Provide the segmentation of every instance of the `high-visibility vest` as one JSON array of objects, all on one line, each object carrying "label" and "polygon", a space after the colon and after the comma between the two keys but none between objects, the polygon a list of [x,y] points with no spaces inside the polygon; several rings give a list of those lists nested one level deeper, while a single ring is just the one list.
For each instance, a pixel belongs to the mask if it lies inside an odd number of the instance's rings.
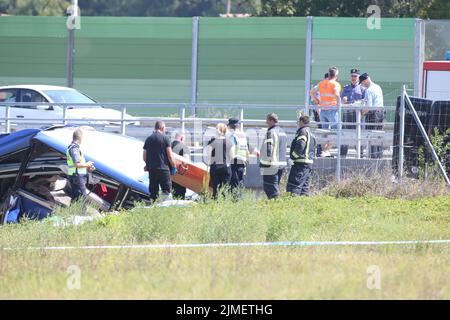
[{"label": "high-visibility vest", "polygon": [[242,132],[234,132],[231,137],[235,139],[234,150],[234,157],[233,161],[235,159],[241,162],[245,163],[247,162],[248,150],[247,138],[245,134]]},{"label": "high-visibility vest", "polygon": [[[87,168],[76,168],[73,159],[70,154],[70,150],[76,145],[72,144],[67,148],[66,154],[68,169],[68,175],[71,176],[76,174],[83,175],[87,174]],[[80,163],[86,163],[83,152],[79,148],[80,152]]]},{"label": "high-visibility vest", "polygon": [[324,107],[336,107],[338,103],[335,95],[335,90],[337,87],[339,94],[341,91],[341,85],[337,82],[338,81],[325,79],[325,80],[320,81],[318,85],[318,90],[320,97],[320,101],[319,106]]},{"label": "high-visibility vest", "polygon": [[[266,138],[263,143],[268,145],[271,144],[273,149],[272,155],[269,159],[267,155],[261,154],[260,164],[267,167],[274,166],[286,166],[288,162],[284,161],[281,161],[279,157],[280,147],[280,139],[278,130],[271,130],[271,134],[272,138],[268,139]],[[267,146],[261,150],[263,151],[263,150],[267,152]]]},{"label": "high-visibility vest", "polygon": [[[294,139],[294,141],[291,146],[291,157],[294,163],[313,164],[314,151],[315,147],[315,139],[311,132],[309,128],[305,128],[304,133],[299,133]],[[304,154],[300,155],[295,152],[295,144],[301,140],[305,141],[306,146],[305,147]]]}]

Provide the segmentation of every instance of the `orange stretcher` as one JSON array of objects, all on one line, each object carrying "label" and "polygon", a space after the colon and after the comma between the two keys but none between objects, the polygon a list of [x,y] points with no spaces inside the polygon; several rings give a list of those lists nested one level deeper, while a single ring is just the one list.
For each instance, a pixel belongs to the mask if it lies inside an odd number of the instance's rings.
[{"label": "orange stretcher", "polygon": [[211,183],[210,179],[210,175],[208,171],[198,165],[183,157],[174,153],[173,155],[175,159],[177,170],[177,174],[171,177],[173,181],[197,193],[213,192],[212,191]]}]

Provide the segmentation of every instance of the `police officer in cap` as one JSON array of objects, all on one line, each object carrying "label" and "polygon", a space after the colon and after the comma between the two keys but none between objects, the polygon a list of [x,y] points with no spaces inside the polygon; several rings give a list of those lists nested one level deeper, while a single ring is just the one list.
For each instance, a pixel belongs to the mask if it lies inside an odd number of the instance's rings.
[{"label": "police officer in cap", "polygon": [[[350,74],[350,84],[343,87],[341,94],[342,104],[352,105],[358,102],[362,102],[365,94],[366,88],[360,85],[359,82],[360,71],[357,69],[351,69]],[[356,123],[356,110],[345,110],[343,116],[343,122],[349,122]],[[341,155],[345,157],[348,153],[348,145],[341,145]],[[353,125],[343,125],[342,129],[354,129],[357,128]]]},{"label": "police officer in cap", "polygon": [[296,195],[309,195],[309,185],[316,145],[316,141],[310,130],[309,125],[310,120],[308,116],[301,116],[298,121],[298,129],[294,139],[291,144],[290,153],[290,158],[294,163],[290,171],[287,184],[286,191]]},{"label": "police officer in cap", "polygon": [[230,118],[227,125],[229,129],[229,139],[231,155],[231,170],[230,189],[235,199],[238,198],[239,191],[238,189],[243,187],[243,181],[247,164],[248,164],[249,154],[248,141],[246,136],[244,132],[240,131],[239,126],[239,120],[235,118]]}]

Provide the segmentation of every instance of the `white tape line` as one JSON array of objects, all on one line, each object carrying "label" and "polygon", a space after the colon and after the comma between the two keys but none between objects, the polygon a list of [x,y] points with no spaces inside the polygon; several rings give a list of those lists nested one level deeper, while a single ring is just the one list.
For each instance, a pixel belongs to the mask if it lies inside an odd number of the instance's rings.
[{"label": "white tape line", "polygon": [[338,241],[334,242],[320,241],[279,242],[266,242],[244,243],[217,243],[195,244],[158,244],[136,245],[120,245],[98,246],[81,246],[77,247],[73,246],[37,247],[19,248],[3,248],[3,250],[85,250],[108,249],[162,249],[185,248],[198,248],[221,247],[252,247],[289,246],[369,246],[392,245],[409,245],[432,244],[450,244],[450,240],[418,240],[414,241]]}]

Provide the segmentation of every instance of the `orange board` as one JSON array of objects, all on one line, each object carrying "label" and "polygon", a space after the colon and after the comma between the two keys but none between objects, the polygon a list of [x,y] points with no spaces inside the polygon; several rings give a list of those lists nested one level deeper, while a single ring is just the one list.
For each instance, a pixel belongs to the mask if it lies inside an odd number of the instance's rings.
[{"label": "orange board", "polygon": [[176,175],[172,176],[172,181],[173,181],[197,193],[212,192],[210,181],[210,176],[208,171],[197,165],[193,163],[187,159],[181,156],[174,153],[173,155],[175,159],[176,163],[177,171],[178,171]]}]

